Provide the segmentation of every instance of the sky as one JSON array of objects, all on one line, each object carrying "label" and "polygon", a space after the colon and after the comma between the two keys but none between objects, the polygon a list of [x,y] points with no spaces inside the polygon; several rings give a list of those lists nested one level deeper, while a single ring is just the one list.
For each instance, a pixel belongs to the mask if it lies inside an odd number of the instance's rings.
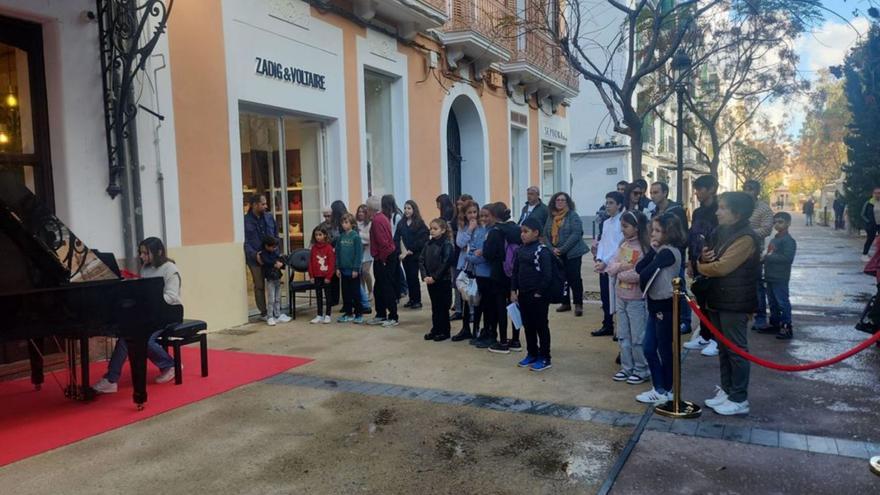
[{"label": "sky", "polygon": [[[826,11],[824,23],[810,32],[800,37],[795,46],[800,58],[799,68],[803,76],[812,80],[817,78],[819,70],[841,64],[849,50],[858,41],[859,33],[863,35],[867,33],[869,22],[863,15],[854,18],[853,9],[858,8],[864,12],[868,6],[867,0],[834,0],[822,2],[824,6],[840,15],[844,20]],[[785,105],[779,102],[769,105],[766,114],[772,118],[782,119],[787,107],[792,118],[788,127],[790,133],[796,136],[800,129],[804,116],[803,106],[809,97],[803,97],[793,105]]]}]

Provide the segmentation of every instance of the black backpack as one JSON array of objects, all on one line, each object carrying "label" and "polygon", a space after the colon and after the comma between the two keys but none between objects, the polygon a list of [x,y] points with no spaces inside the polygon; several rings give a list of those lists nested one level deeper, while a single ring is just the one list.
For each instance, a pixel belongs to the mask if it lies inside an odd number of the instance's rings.
[{"label": "black backpack", "polygon": [[[550,260],[551,269],[549,274],[551,282],[550,287],[547,294],[541,294],[552,304],[556,304],[568,302],[568,286],[565,279],[564,267],[560,258],[551,253]],[[539,245],[534,261],[536,269],[540,270],[539,263],[539,253],[546,247]]]}]

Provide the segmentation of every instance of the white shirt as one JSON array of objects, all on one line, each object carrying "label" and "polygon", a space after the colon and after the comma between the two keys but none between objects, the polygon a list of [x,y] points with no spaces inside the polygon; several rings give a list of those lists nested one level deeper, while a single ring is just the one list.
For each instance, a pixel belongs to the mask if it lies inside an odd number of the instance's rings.
[{"label": "white shirt", "polygon": [[141,273],[142,278],[162,277],[164,281],[164,289],[163,296],[167,304],[176,305],[182,305],[182,301],[180,296],[181,280],[178,269],[173,262],[167,261],[157,268],[149,265],[142,268]]},{"label": "white shirt", "polygon": [[602,236],[597,247],[596,258],[607,264],[609,264],[616,259],[618,249],[623,240],[623,236],[620,223],[622,212],[618,212],[617,214],[607,219],[603,222]]}]

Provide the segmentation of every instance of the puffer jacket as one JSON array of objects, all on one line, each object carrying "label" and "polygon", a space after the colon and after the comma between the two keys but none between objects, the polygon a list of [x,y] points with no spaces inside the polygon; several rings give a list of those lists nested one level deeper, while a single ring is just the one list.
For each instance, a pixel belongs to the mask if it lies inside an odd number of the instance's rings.
[{"label": "puffer jacket", "polygon": [[554,246],[551,235],[554,216],[551,212],[544,228],[543,236],[547,245],[560,250],[563,258],[570,259],[580,257],[588,253],[589,249],[583,239],[583,226],[582,221],[576,211],[569,211],[566,215],[559,229],[558,236],[558,241]]}]

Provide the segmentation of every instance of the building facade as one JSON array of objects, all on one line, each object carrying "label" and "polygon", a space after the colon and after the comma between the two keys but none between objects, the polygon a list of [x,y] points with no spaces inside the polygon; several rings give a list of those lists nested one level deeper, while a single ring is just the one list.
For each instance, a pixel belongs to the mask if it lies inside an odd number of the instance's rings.
[{"label": "building facade", "polygon": [[[287,251],[305,246],[324,205],[341,198],[353,212],[369,195],[394,194],[398,201],[416,199],[426,216],[434,215],[436,195],[470,193],[478,202],[502,201],[516,208],[524,202],[527,185],[538,184],[546,195],[570,188],[567,104],[578,92],[577,78],[543,34],[511,27],[498,20],[510,15],[527,16],[532,4],[520,1],[515,6],[492,0],[361,0],[328,2],[292,0],[216,0],[151,2],[171,9],[166,30],[159,36],[131,87],[137,109],[133,168],[140,202],[127,214],[120,197],[107,194],[109,150],[100,51],[103,34],[93,0],[0,0],[0,18],[6,27],[0,34],[0,91],[15,92],[22,103],[16,114],[18,149],[5,149],[0,141],[0,167],[17,167],[22,178],[88,246],[114,253],[122,260],[132,249],[125,232],[162,237],[183,273],[183,297],[188,317],[206,319],[215,330],[246,322],[254,307],[243,256],[243,217],[250,194],[266,194]],[[144,39],[161,26],[160,17],[145,15]]]}]

